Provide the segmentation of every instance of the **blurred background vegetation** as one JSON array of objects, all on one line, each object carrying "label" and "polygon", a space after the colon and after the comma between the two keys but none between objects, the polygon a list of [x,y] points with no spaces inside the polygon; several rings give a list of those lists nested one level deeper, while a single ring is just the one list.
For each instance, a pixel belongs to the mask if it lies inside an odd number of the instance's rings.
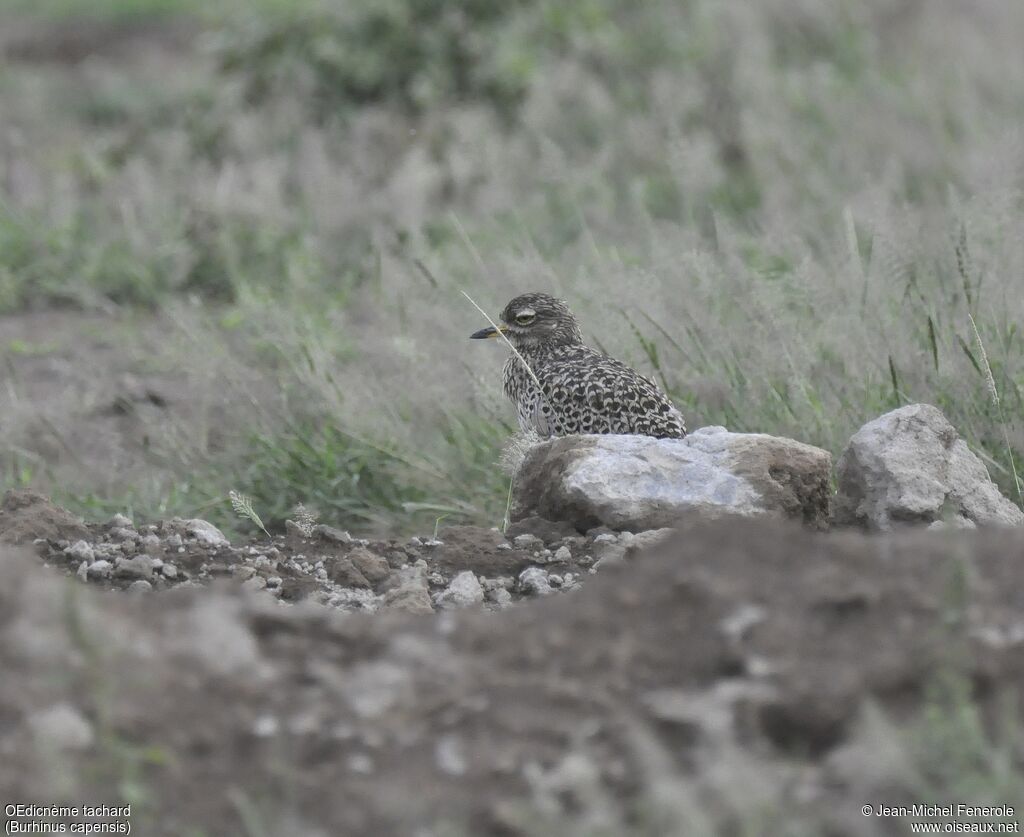
[{"label": "blurred background vegetation", "polygon": [[[905,0],[506,0],[287,0],[210,4],[192,0],[2,0],[0,21],[0,482],[41,487],[91,517],[122,509],[148,519],[176,513],[228,522],[227,490],[248,493],[265,520],[279,522],[298,501],[317,508],[325,520],[364,531],[421,529],[437,518],[498,524],[508,484],[494,463],[515,422],[500,393],[501,348],[465,340],[482,323],[460,289],[494,312],[519,291],[546,290],[568,298],[592,343],[654,375],[697,425],[788,435],[839,452],[860,424],[904,402],[927,401],[943,409],[1012,497],[1011,455],[1024,457],[1024,226],[1024,6],[1015,0]],[[991,399],[974,316],[1001,401]]]}]

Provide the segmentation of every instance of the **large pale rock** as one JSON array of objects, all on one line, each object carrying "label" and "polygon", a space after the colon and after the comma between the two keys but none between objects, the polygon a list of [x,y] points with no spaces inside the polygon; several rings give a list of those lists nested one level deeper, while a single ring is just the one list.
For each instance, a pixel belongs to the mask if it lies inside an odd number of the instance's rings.
[{"label": "large pale rock", "polygon": [[831,456],[826,451],[788,439],[759,434],[734,434],[716,426],[698,430],[683,439],[664,439],[627,435],[572,435],[543,442],[528,452],[514,479],[512,520],[533,515],[572,522],[579,530],[602,525],[639,532],[673,525],[685,512],[697,511],[710,515],[774,516],[800,519],[813,526],[825,526],[829,515]]},{"label": "large pale rock", "polygon": [[1024,513],[1001,493],[991,480],[984,464],[968,447],[939,409],[927,404],[916,404],[900,408],[864,425],[853,437],[837,464],[838,494],[835,501],[835,523],[862,525],[875,530],[886,530],[899,523],[929,523],[942,520],[957,526],[994,524],[1007,525],[1024,525]]}]

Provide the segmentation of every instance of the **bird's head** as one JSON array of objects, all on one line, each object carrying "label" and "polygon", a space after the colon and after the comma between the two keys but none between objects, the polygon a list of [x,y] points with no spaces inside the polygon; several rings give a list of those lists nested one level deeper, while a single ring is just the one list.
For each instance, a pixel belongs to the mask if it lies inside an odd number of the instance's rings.
[{"label": "bird's head", "polygon": [[488,339],[503,334],[518,348],[549,344],[557,345],[582,343],[582,334],[575,318],[564,301],[543,293],[528,293],[516,297],[508,303],[500,315],[501,324],[498,329],[491,327],[479,330],[471,335],[471,339]]}]

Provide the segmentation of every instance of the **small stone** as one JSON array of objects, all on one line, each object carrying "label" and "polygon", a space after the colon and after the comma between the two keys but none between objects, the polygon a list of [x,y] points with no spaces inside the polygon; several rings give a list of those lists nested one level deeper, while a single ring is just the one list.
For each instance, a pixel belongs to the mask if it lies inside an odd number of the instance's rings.
[{"label": "small stone", "polygon": [[88,580],[88,570],[89,562],[83,560],[79,565],[77,570],[76,575],[80,580],[84,582]]},{"label": "small stone", "polygon": [[254,567],[242,564],[232,566],[232,575],[244,582],[250,579],[255,575],[256,571]]},{"label": "small stone", "polygon": [[409,538],[408,544],[412,546],[418,547],[423,545],[423,541],[418,537],[414,536]]},{"label": "small stone", "polygon": [[151,592],[153,588],[150,582],[142,579],[135,581],[127,588],[128,593],[139,594]]},{"label": "small stone", "polygon": [[211,523],[202,519],[191,519],[184,521],[185,531],[197,540],[202,545],[213,548],[225,547],[230,545],[228,540],[218,528]]},{"label": "small stone", "polygon": [[563,576],[556,574],[549,574],[549,582],[552,587],[563,587]]},{"label": "small stone", "polygon": [[70,558],[92,562],[95,558],[95,550],[85,540],[80,540],[64,549],[64,553],[68,555]]},{"label": "small stone", "polygon": [[567,562],[571,560],[572,556],[571,552],[568,547],[563,545],[556,550],[552,560],[556,562]]},{"label": "small stone", "polygon": [[177,533],[174,533],[166,538],[166,543],[169,548],[177,549],[183,546],[183,541],[181,535]]},{"label": "small stone", "polygon": [[596,545],[595,552],[597,560],[594,566],[600,568],[624,563],[627,547],[622,544],[614,542],[603,542]]},{"label": "small stone", "polygon": [[102,559],[93,562],[88,566],[87,575],[90,580],[110,578],[114,567],[110,562]]},{"label": "small stone", "polygon": [[133,522],[130,518],[123,514],[117,513],[110,518],[105,524],[106,528],[113,530],[116,529],[134,528]]},{"label": "small stone", "polygon": [[467,771],[466,757],[460,740],[455,735],[449,734],[441,737],[437,742],[435,748],[435,760],[439,769],[446,774],[454,776],[463,776]]},{"label": "small stone", "polygon": [[66,750],[73,751],[84,750],[91,746],[94,739],[93,728],[87,719],[70,703],[59,703],[48,708],[32,712],[27,719],[27,726],[44,750]]},{"label": "small stone", "polygon": [[134,555],[136,552],[136,544],[132,541],[126,540],[120,543],[121,552],[128,556]]},{"label": "small stone", "polygon": [[282,578],[274,576],[267,578],[266,582],[266,586],[271,589],[280,587],[282,583]]},{"label": "small stone", "polygon": [[444,545],[444,541],[436,538],[431,538],[423,542],[423,546],[430,547],[436,547]]},{"label": "small stone", "polygon": [[502,588],[498,588],[489,593],[489,600],[491,601],[499,607],[503,608],[511,605],[512,601],[511,593],[507,590]]},{"label": "small stone", "polygon": [[249,578],[242,583],[242,587],[247,590],[257,591],[267,588],[267,579],[261,576],[255,576],[250,578]]},{"label": "small stone", "polygon": [[154,555],[161,554],[163,550],[160,538],[154,534],[148,534],[143,536],[140,543],[144,551],[148,554]]},{"label": "small stone", "polygon": [[174,564],[164,563],[160,569],[163,576],[168,579],[173,580],[178,577],[178,572],[177,568]]},{"label": "small stone", "polygon": [[150,579],[153,574],[152,559],[144,555],[139,555],[131,558],[123,557],[117,559],[114,564],[116,576],[120,578],[127,578]]},{"label": "small stone", "polygon": [[112,539],[120,541],[134,541],[139,537],[138,533],[132,528],[124,527],[110,529],[110,535]]},{"label": "small stone", "polygon": [[420,614],[432,613],[434,609],[431,601],[426,577],[427,571],[425,562],[421,559],[414,564],[403,567],[398,572],[399,582],[398,586],[388,591],[384,598],[384,607],[391,609]]},{"label": "small stone", "polygon": [[357,547],[348,553],[347,558],[370,584],[377,584],[388,578],[391,572],[386,560],[381,556],[363,547]]},{"label": "small stone", "polygon": [[530,567],[520,572],[519,579],[519,584],[524,593],[542,596],[548,595],[553,592],[550,585],[548,573],[542,569],[537,567]]},{"label": "small stone", "polygon": [[313,527],[312,533],[324,541],[347,544],[352,542],[352,538],[349,533],[338,528],[323,524]]},{"label": "small stone", "polygon": [[594,543],[596,544],[615,543],[618,539],[617,535],[609,533],[602,533],[594,537]]},{"label": "small stone", "polygon": [[454,577],[448,587],[437,595],[437,604],[443,607],[466,607],[481,604],[484,600],[484,589],[473,572],[467,570],[459,573]]},{"label": "small stone", "polygon": [[369,582],[365,576],[348,557],[336,556],[331,560],[327,571],[329,577],[334,583],[344,587],[351,587],[365,589],[371,586]]},{"label": "small stone", "polygon": [[513,542],[516,548],[530,551],[539,550],[544,548],[544,541],[532,534],[526,533],[514,537]]}]

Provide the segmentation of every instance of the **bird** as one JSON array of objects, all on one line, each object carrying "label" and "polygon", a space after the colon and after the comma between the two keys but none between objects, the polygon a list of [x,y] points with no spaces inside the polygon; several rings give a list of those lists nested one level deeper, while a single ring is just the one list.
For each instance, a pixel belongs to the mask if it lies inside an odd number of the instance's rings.
[{"label": "bird", "polygon": [[687,434],[683,415],[654,382],[623,363],[586,345],[576,319],[565,301],[544,293],[534,292],[517,296],[508,303],[500,314],[501,325],[484,328],[470,335],[470,339],[506,338],[514,349],[503,368],[503,391],[515,406],[520,429],[546,437],[576,434],[623,434],[680,439]]}]

